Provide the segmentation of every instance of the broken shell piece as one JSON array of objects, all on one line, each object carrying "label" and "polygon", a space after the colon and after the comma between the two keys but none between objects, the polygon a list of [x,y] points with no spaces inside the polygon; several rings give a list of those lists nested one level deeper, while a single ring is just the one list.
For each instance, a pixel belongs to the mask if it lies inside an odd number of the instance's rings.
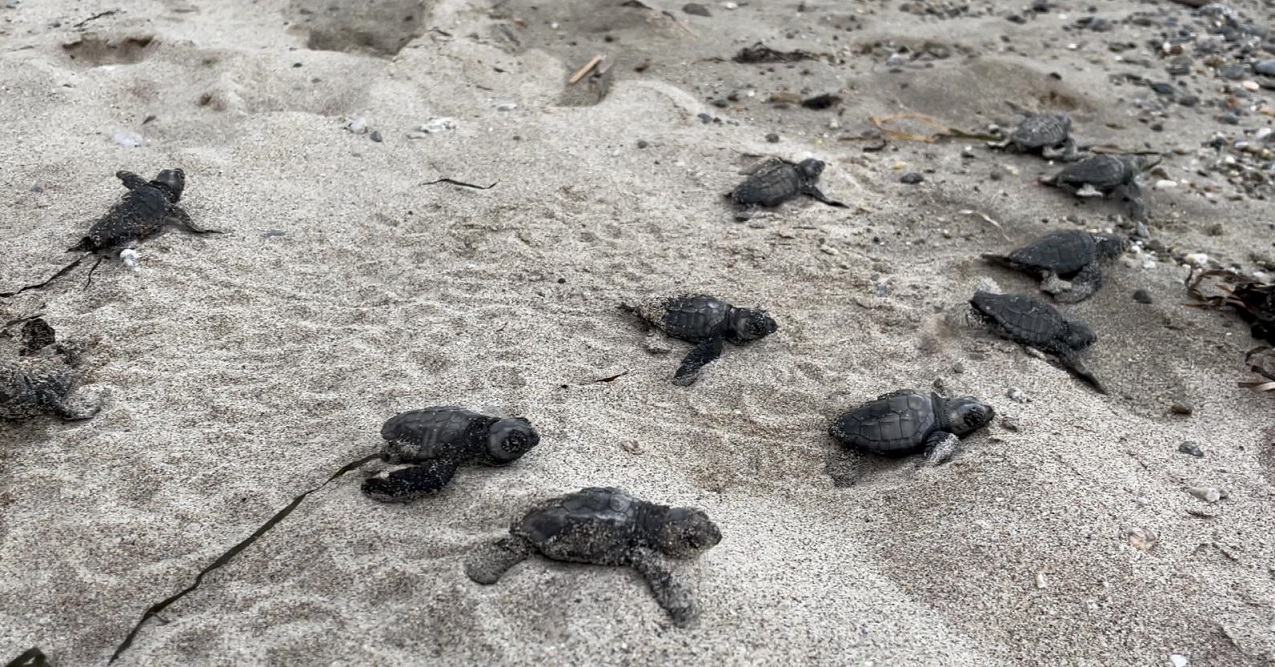
[{"label": "broken shell piece", "polygon": [[1209,503],[1215,503],[1221,499],[1227,497],[1226,493],[1218,488],[1210,487],[1188,487],[1187,490],[1190,494]]},{"label": "broken shell piece", "polygon": [[140,256],[139,252],[136,250],[128,247],[120,252],[119,257],[123,264],[128,268],[136,271],[139,267],[138,261]]},{"label": "broken shell piece", "polygon": [[1127,531],[1127,537],[1130,545],[1139,550],[1145,552],[1150,550],[1158,544],[1158,538],[1152,530],[1134,527]]}]

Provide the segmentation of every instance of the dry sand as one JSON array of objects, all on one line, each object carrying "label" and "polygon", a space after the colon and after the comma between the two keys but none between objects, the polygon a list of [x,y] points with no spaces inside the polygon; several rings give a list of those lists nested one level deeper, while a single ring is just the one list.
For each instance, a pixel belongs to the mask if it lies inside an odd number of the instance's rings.
[{"label": "dry sand", "polygon": [[[1004,102],[1073,112],[1082,142],[1171,150],[1168,172],[1190,178],[1196,149],[1215,132],[1269,126],[1270,116],[1248,115],[1240,128],[1215,124],[1216,109],[1170,108],[1161,133],[1136,120],[1132,100],[1152,93],[1109,82],[1114,70],[1165,78],[1149,46],[1161,29],[1121,20],[1136,12],[1188,22],[1192,11],[1175,3],[1068,2],[1019,26],[980,4],[951,21],[917,16],[890,2],[756,2],[698,18],[665,1],[678,20],[614,1],[408,3],[142,1],[120,4],[25,0],[0,10],[1,287],[43,279],[68,259],[63,252],[122,191],[113,172],[186,169],[186,208],[199,224],[232,233],[212,238],[173,232],[142,245],[140,271],[106,263],[83,291],[84,269],[48,289],[1,302],[6,320],[39,308],[63,336],[100,336],[88,380],[110,394],[104,411],[87,423],[39,419],[0,427],[0,658],[39,645],[56,665],[103,665],[147,606],[187,586],[201,569],[343,463],[376,450],[380,423],[399,411],[445,403],[531,418],[543,444],[510,469],[463,469],[444,494],[401,507],[377,504],[358,492],[371,467],[328,484],[265,537],[143,628],[117,665],[541,664],[1170,665],[1170,654],[1215,667],[1275,664],[1274,398],[1240,389],[1243,351],[1256,344],[1232,315],[1186,308],[1180,264],[1117,262],[1097,297],[1064,311],[1091,322],[1101,339],[1087,357],[1113,394],[1100,397],[1045,361],[963,323],[964,303],[980,284],[1031,292],[1035,283],[973,260],[1057,227],[1110,227],[1118,202],[1079,202],[1033,184],[1057,168],[1035,157],[992,153],[979,143],[894,142],[877,154],[836,138],[870,129],[867,116],[913,110],[967,129],[1013,120]],[[491,588],[474,585],[461,573],[463,555],[535,500],[589,485],[618,485],[651,500],[702,507],[722,526],[723,542],[683,570],[703,610],[698,628],[674,629],[633,572],[527,561]],[[834,486],[841,459],[825,428],[838,412],[896,387],[928,388],[939,379],[950,393],[981,395],[1019,428],[998,421],[937,470],[878,464],[857,486]],[[690,389],[668,382],[686,345],[659,356],[614,305],[626,297],[698,290],[774,313],[781,331],[758,344],[728,350]],[[1152,237],[1251,269],[1250,250],[1271,252],[1270,203],[1176,189],[1151,191]],[[843,211],[805,200],[739,225],[722,199],[753,154],[826,159],[823,190],[853,206]],[[561,106],[565,78],[598,51],[620,56],[610,94],[595,106]],[[838,54],[837,64],[735,65],[729,56],[752,42]],[[833,111],[773,108],[764,98],[778,91],[844,96]],[[943,44],[952,56],[910,60],[892,72],[881,49]],[[1104,34],[1071,29],[1090,4],[1116,25]],[[412,140],[412,129],[434,117],[454,117],[455,129]],[[1197,58],[1192,85],[1216,98],[1220,83]],[[1129,529],[1153,530],[1160,542],[1146,553],[1128,543]],[[1231,496],[1210,506],[1183,489],[1218,486]],[[499,185],[487,191],[421,183],[443,177]],[[898,162],[927,176],[921,185],[900,184]],[[1261,20],[1271,4],[1251,0],[1234,6]],[[360,116],[383,142],[344,129]],[[1182,441],[1201,443],[1202,460],[1177,453]],[[112,141],[121,130],[141,136],[142,148]],[[1150,289],[1154,305],[1134,303],[1134,289]],[[1194,406],[1189,417],[1169,413],[1174,400]],[[726,109],[708,102],[744,90]]]}]

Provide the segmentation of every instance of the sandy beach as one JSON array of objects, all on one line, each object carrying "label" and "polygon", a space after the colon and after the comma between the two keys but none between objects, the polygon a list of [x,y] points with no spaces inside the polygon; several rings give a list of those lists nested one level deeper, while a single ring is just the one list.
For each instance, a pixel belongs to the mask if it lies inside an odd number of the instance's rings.
[{"label": "sandy beach", "polygon": [[[125,191],[113,174],[185,170],[183,206],[197,224],[227,233],[200,237],[175,230],[140,244],[138,269],[104,261],[85,290],[86,269],[0,303],[0,322],[38,313],[65,338],[96,338],[83,381],[106,400],[92,420],[0,422],[0,659],[38,646],[55,666],[105,665],[148,607],[190,585],[200,571],[342,465],[378,450],[382,422],[402,411],[442,404],[531,419],[542,443],[509,468],[463,467],[443,493],[408,504],[379,504],[359,492],[378,462],[328,483],[250,547],[144,626],[114,665],[723,665],[1243,667],[1275,665],[1275,394],[1248,391],[1244,352],[1260,344],[1232,312],[1187,307],[1189,265],[1275,271],[1274,77],[1257,66],[1275,58],[1271,2],[1239,0],[1220,10],[1169,2],[968,3],[950,0],[711,3],[705,17],[674,2],[147,0],[131,3],[16,0],[0,11],[0,290],[43,280],[75,257],[65,252]],[[722,530],[722,542],[679,569],[701,609],[696,626],[675,628],[635,571],[528,559],[491,587],[465,578],[463,559],[538,500],[589,486],[616,486],[654,502],[703,508]],[[1099,339],[1082,357],[1110,391],[1101,396],[1051,363],[968,319],[976,288],[1040,295],[1037,281],[978,260],[1059,229],[1113,230],[1135,240],[1093,298],[1058,310],[1089,323]],[[886,117],[910,112],[975,135],[1017,122],[1010,104],[1071,114],[1080,145],[1162,153],[1163,163],[1144,178],[1150,219],[1139,229],[1120,200],[1079,199],[1036,182],[1065,165],[991,149],[981,139],[907,140],[940,128]],[[935,390],[985,399],[998,415],[945,465],[918,470],[916,460],[874,461],[854,484],[843,483],[846,456],[826,431],[837,415],[891,390]],[[662,338],[663,352],[616,305],[632,298],[700,292],[771,312],[780,330],[746,347],[729,346],[690,388],[669,381],[691,344]],[[740,223],[724,197],[763,156],[826,161],[819,186],[846,209],[801,198]],[[814,55],[796,62],[736,63],[732,56],[755,44]],[[598,53],[610,68],[604,93],[567,79]],[[821,93],[841,98],[828,110],[798,104]],[[1220,488],[1227,496],[1211,504],[1186,490]],[[494,188],[482,190],[432,182],[443,177]]]}]

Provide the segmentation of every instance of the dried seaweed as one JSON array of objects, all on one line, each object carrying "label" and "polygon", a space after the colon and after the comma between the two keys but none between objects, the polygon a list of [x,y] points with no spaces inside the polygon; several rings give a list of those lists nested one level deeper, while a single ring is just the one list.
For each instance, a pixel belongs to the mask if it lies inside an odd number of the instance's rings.
[{"label": "dried seaweed", "polygon": [[379,457],[378,453],[351,462],[340,468],[322,483],[296,496],[288,505],[273,516],[247,538],[232,547],[220,556],[211,564],[199,572],[191,585],[179,592],[147,608],[143,615],[116,649],[107,664],[113,664],[131,644],[147,620],[156,616],[165,609],[199,587],[203,579],[208,573],[225,565],[290,514],[309,495],[321,489],[335,479]]},{"label": "dried seaweed", "polygon": [[824,56],[818,54],[801,50],[783,52],[766,46],[760,41],[751,46],[743,48],[732,58],[733,62],[746,64],[769,63],[790,63],[818,59]]},{"label": "dried seaweed", "polygon": [[[1266,284],[1253,280],[1233,271],[1216,269],[1203,271],[1187,278],[1188,293],[1201,302],[1190,306],[1220,308],[1230,306],[1251,328],[1251,336],[1275,346],[1275,284]],[[1222,293],[1206,296],[1200,287],[1206,278],[1221,278],[1215,288]]]}]

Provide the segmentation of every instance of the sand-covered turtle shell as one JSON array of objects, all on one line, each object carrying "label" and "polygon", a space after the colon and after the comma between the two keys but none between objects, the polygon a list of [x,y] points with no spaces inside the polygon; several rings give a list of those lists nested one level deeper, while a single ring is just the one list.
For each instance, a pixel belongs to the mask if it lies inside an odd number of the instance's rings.
[{"label": "sand-covered turtle shell", "polygon": [[549,558],[557,560],[605,565],[623,565],[632,550],[646,545],[647,540],[642,539],[639,512],[643,502],[616,488],[589,487],[579,492],[550,500],[530,511],[511,528],[511,532],[528,540],[536,549]]}]

